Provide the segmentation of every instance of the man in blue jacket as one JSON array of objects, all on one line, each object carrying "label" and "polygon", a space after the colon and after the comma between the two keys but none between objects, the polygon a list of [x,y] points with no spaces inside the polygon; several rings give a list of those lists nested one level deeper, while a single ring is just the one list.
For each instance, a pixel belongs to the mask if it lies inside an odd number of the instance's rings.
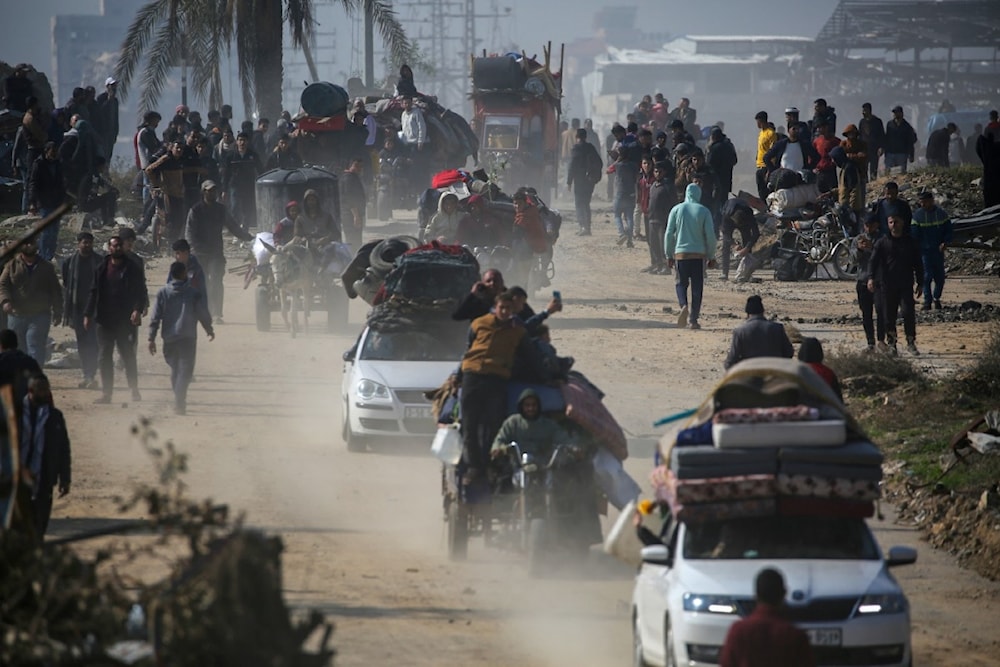
[{"label": "man in blue jacket", "polygon": [[[690,329],[700,329],[699,318],[704,286],[705,264],[707,260],[709,268],[714,268],[714,258],[716,243],[712,215],[709,209],[699,203],[702,192],[697,183],[686,186],[685,201],[673,207],[670,212],[664,237],[664,248],[669,267],[677,271],[676,291],[681,310],[678,317],[678,327],[686,327],[690,318]],[[687,292],[689,284],[691,288],[690,311]]]},{"label": "man in blue jacket", "polygon": [[933,302],[934,309],[941,309],[941,297],[945,279],[944,248],[952,240],[953,232],[952,223],[948,214],[935,203],[933,193],[924,190],[918,196],[919,207],[913,212],[912,223],[913,236],[919,246],[924,269],[923,280],[923,310],[930,310]]},{"label": "man in blue jacket", "polygon": [[171,369],[171,383],[175,396],[175,414],[186,415],[187,390],[194,372],[197,342],[197,326],[200,322],[210,341],[214,340],[212,321],[204,293],[189,283],[186,264],[178,261],[172,264],[170,270],[170,283],[158,292],[149,326],[148,346],[151,354],[156,355],[156,335],[162,324],[163,351],[165,359]]}]

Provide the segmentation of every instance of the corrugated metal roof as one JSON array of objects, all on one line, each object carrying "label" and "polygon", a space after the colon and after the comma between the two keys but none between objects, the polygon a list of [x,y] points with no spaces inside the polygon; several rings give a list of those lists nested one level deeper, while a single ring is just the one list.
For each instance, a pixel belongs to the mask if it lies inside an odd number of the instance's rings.
[{"label": "corrugated metal roof", "polygon": [[[800,54],[773,55],[768,53],[728,54],[697,53],[697,43],[707,41],[704,37],[688,36],[675,39],[667,43],[658,51],[648,51],[636,49],[620,49],[613,47],[608,47],[607,53],[595,59],[598,65],[621,64],[652,65],[715,64],[749,65],[767,62],[790,62],[801,58]],[[752,39],[761,43],[788,40],[801,41],[806,44],[813,40],[798,37],[754,38],[722,39],[720,35],[709,39],[716,42],[727,41],[745,41]]]}]

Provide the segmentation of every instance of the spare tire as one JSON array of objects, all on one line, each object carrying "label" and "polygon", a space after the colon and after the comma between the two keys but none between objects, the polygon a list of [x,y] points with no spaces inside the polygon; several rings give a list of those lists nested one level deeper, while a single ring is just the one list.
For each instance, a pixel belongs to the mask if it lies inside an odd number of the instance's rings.
[{"label": "spare tire", "polygon": [[369,261],[370,267],[376,271],[385,274],[392,270],[397,258],[420,244],[417,238],[410,236],[394,236],[380,242],[371,249]]},{"label": "spare tire", "polygon": [[526,75],[520,63],[513,58],[506,56],[498,57],[476,58],[473,61],[473,84],[476,89],[499,90],[520,90],[525,83]]}]

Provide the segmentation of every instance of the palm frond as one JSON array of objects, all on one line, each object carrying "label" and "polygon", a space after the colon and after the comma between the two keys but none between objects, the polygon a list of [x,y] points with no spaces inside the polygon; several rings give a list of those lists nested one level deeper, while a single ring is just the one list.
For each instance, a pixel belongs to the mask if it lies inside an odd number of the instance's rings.
[{"label": "palm frond", "polygon": [[[408,54],[412,52],[411,43],[391,4],[380,0],[361,0],[362,4],[361,8],[371,11],[374,23],[378,30],[384,44],[388,49],[391,61],[396,62],[403,62]],[[346,4],[352,0],[340,0]]]},{"label": "palm frond", "polygon": [[139,112],[144,113],[155,109],[170,72],[177,60],[180,51],[179,46],[183,37],[179,30],[179,23],[175,20],[169,20],[161,26],[147,52],[148,58],[142,77],[142,89],[139,105]]},{"label": "palm frond", "polygon": [[119,82],[119,98],[125,99],[137,67],[143,55],[150,40],[155,33],[157,26],[169,15],[170,5],[177,0],[153,0],[139,9],[122,42],[119,59],[114,68],[114,76]]},{"label": "palm frond", "polygon": [[286,12],[285,21],[289,26],[293,46],[300,46],[306,41],[312,39],[315,31],[315,24],[312,0],[286,0]]}]

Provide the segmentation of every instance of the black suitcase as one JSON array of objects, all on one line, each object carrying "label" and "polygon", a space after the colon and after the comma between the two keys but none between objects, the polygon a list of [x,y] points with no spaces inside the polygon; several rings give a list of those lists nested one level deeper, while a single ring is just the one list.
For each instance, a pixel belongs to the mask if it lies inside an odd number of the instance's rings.
[{"label": "black suitcase", "polygon": [[520,90],[525,82],[526,76],[520,63],[512,58],[504,56],[505,57],[475,58],[473,64],[473,84],[475,88],[487,90]]}]

